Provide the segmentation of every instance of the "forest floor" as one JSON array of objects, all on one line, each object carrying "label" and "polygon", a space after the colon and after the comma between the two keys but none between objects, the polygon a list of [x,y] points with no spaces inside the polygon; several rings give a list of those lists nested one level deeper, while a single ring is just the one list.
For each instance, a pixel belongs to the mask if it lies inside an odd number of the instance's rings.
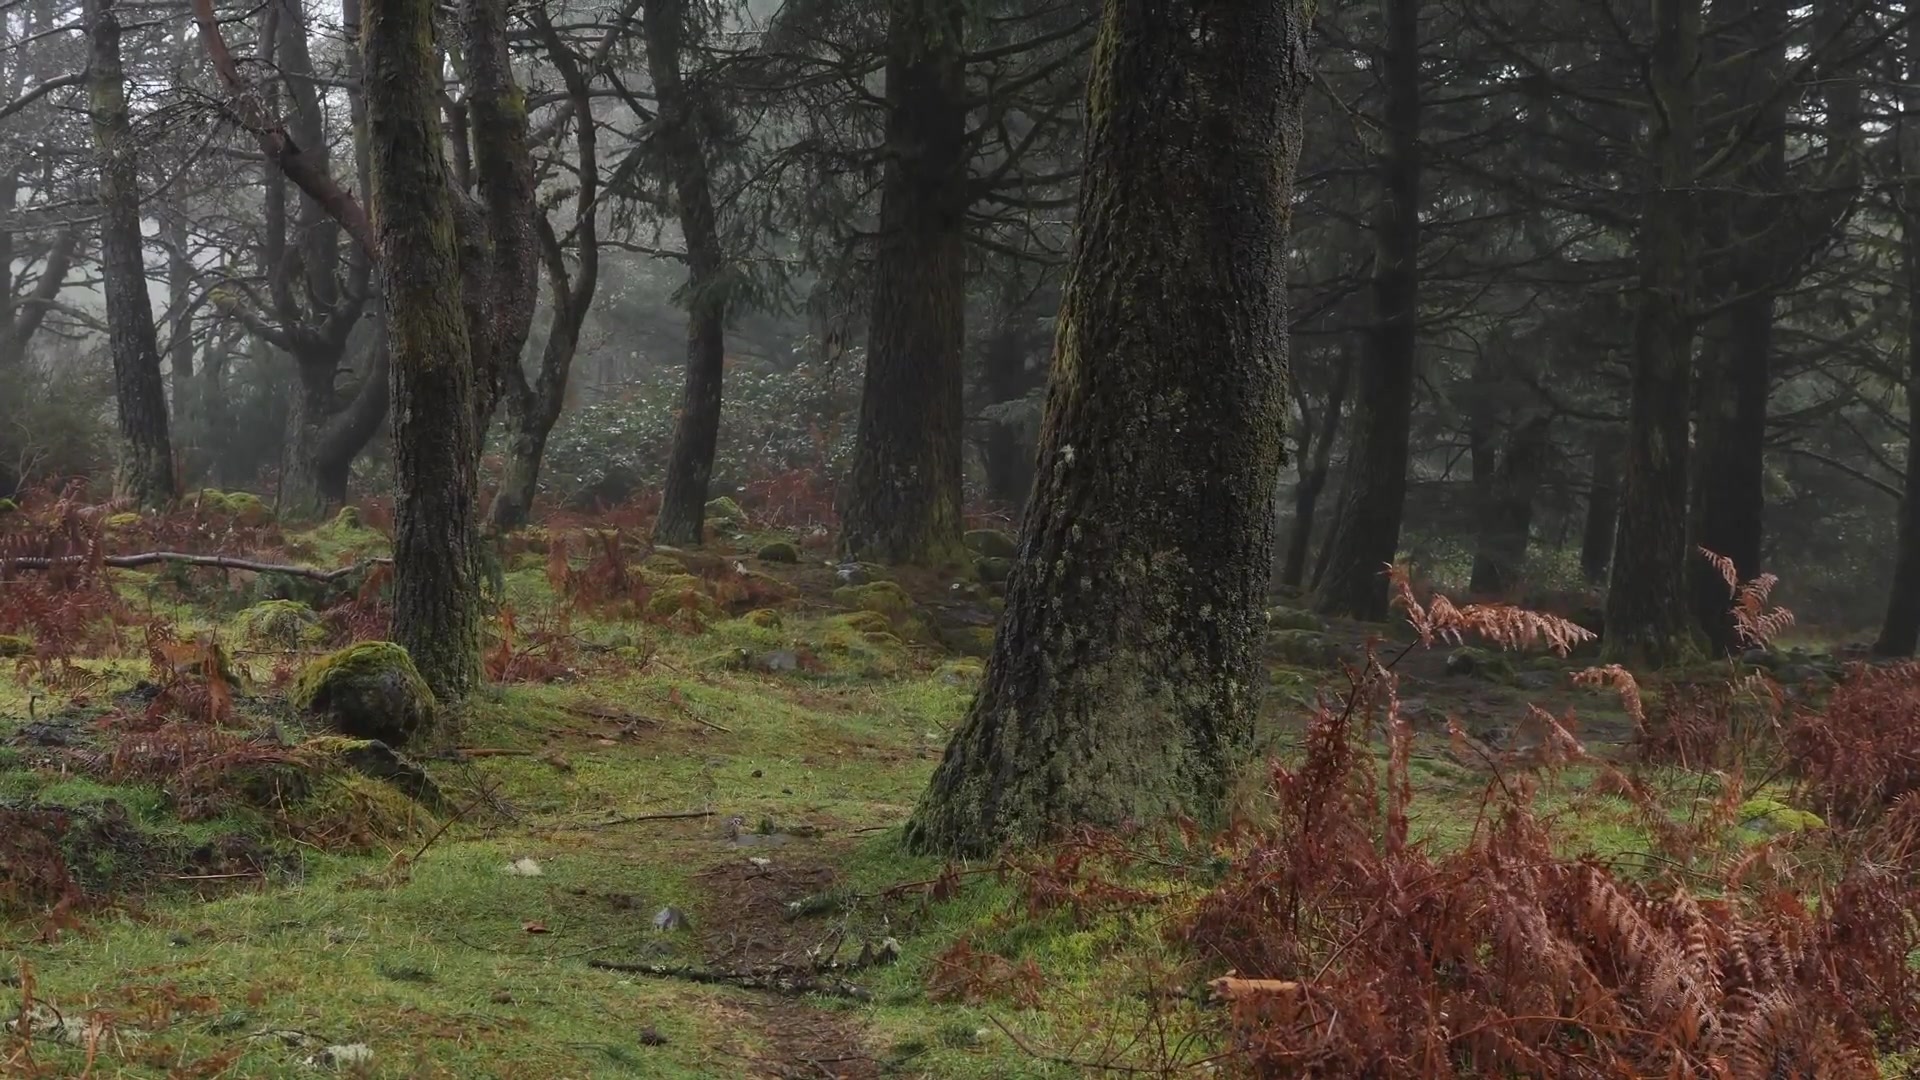
[{"label": "forest floor", "polygon": [[[670,556],[690,574],[628,542],[632,569],[607,562],[622,538],[592,534],[559,560],[544,532],[508,558],[501,582],[512,617],[490,657],[497,681],[465,711],[451,752],[421,756],[447,803],[440,813],[343,782],[326,815],[195,783],[193,761],[144,773],[132,766],[155,727],[134,723],[167,680],[138,634],[74,661],[55,684],[27,674],[0,685],[0,820],[45,827],[73,884],[36,909],[27,846],[0,844],[5,992],[26,1009],[0,1036],[0,1075],[528,1077],[1061,1077],[1203,1059],[1220,1044],[1204,1002],[1164,1000],[1189,966],[1153,905],[1086,912],[1037,909],[1027,883],[1045,863],[956,866],[902,853],[900,829],[975,690],[995,614],[971,580],[904,574],[901,591],[846,584],[818,550],[799,545],[794,564],[756,557],[778,535],[757,532]],[[1463,842],[1480,821],[1497,765],[1531,746],[1527,705],[1575,715],[1589,750],[1604,757],[1632,734],[1616,695],[1572,683],[1581,660],[1437,648],[1412,648],[1399,665],[1401,710],[1413,723],[1414,832],[1441,846]],[[281,687],[323,644],[251,641],[236,614],[262,591],[249,572],[110,571],[120,602],[180,640],[213,633],[232,657],[233,707],[220,722],[239,731],[299,732]],[[1330,625],[1284,610],[1264,649],[1273,675],[1260,730],[1268,754],[1292,754],[1317,692],[1346,690],[1338,666],[1378,635],[1389,657],[1413,640],[1404,626]],[[1650,845],[1625,802],[1582,794],[1591,770],[1574,767],[1547,785],[1540,803],[1565,812],[1567,853],[1630,861]],[[275,540],[269,551],[332,566],[378,549],[378,534],[339,523]],[[585,611],[554,588],[612,573],[613,605]],[[1666,789],[1678,805],[1698,792],[1697,777],[1677,772]],[[1474,737],[1449,739],[1449,715]],[[1245,799],[1262,798],[1256,769]]]}]

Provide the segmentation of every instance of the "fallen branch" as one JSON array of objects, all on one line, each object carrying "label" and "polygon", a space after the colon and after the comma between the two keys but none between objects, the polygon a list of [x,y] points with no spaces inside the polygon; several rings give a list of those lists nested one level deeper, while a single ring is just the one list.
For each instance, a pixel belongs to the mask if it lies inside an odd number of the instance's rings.
[{"label": "fallen branch", "polygon": [[[283,575],[308,579],[325,583],[341,579],[373,565],[391,564],[391,558],[372,558],[331,570],[305,566],[271,563],[223,555],[208,555],[163,551],[153,551],[128,555],[104,556],[101,561],[107,567],[131,569],[157,564],[168,563]],[[64,557],[28,557],[0,560],[0,569],[45,570],[59,566],[82,565],[89,561],[82,556]]]},{"label": "fallen branch", "polygon": [[581,824],[573,827],[585,830],[599,829],[628,824],[648,822],[705,818],[715,816],[716,811],[708,810],[683,812],[669,812],[624,816],[604,821]]},{"label": "fallen branch", "polygon": [[600,960],[588,960],[588,967],[602,970],[684,980],[697,983],[731,985],[743,988],[794,995],[814,993],[860,1001],[872,1000],[869,992],[847,980],[781,967],[759,968],[733,971],[665,964],[628,963]]}]

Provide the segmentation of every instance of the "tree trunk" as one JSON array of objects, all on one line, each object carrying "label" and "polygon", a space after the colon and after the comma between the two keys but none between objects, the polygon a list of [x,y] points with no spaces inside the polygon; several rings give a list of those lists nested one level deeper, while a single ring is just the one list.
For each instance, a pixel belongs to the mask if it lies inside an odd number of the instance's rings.
[{"label": "tree trunk", "polygon": [[1522,421],[1510,433],[1493,469],[1480,517],[1480,526],[1468,592],[1476,596],[1503,597],[1520,583],[1532,526],[1534,497],[1540,484],[1551,446],[1549,417],[1541,416]]},{"label": "tree trunk", "polygon": [[1902,229],[1901,247],[1907,297],[1907,447],[1902,497],[1899,508],[1895,566],[1885,618],[1873,650],[1878,656],[1911,657],[1920,645],[1920,178],[1920,146],[1920,92],[1913,80],[1920,77],[1920,25],[1909,24],[1906,31],[1906,82],[1897,129],[1900,165],[1909,180],[1896,191],[1896,211]]},{"label": "tree trunk", "polygon": [[352,464],[385,420],[390,398],[388,351],[383,337],[377,336],[368,346],[367,368],[357,388],[343,406],[334,376],[335,366],[295,358],[295,387],[290,399],[288,459],[278,493],[278,514],[290,520],[315,520],[333,512],[346,501]]},{"label": "tree trunk", "polygon": [[1656,104],[1648,146],[1651,172],[1641,215],[1638,243],[1639,291],[1636,307],[1628,447],[1614,557],[1605,604],[1605,653],[1612,661],[1658,668],[1690,654],[1694,648],[1687,584],[1687,501],[1692,337],[1696,91],[1701,13],[1700,0],[1654,0],[1652,60],[1648,80]]},{"label": "tree trunk", "polygon": [[167,404],[144,264],[136,141],[130,123],[121,58],[121,28],[111,0],[89,0],[87,11],[91,41],[89,84],[92,126],[99,165],[99,203],[101,211],[101,267],[114,372],[120,440],[114,493],[147,508],[164,505],[178,495],[169,436]]},{"label": "tree trunk", "polygon": [[930,564],[962,561],[963,372],[967,186],[970,151],[962,47],[965,0],[889,0],[886,144],[890,152],[884,170],[865,377],[851,473],[842,501],[840,548],[848,556],[888,562]]},{"label": "tree trunk", "polygon": [[1388,605],[1387,567],[1397,556],[1405,499],[1417,342],[1420,227],[1420,60],[1418,50],[1419,0],[1380,0],[1386,38],[1383,62],[1387,91],[1386,126],[1387,146],[1378,164],[1382,190],[1374,224],[1376,251],[1372,283],[1373,322],[1368,334],[1364,371],[1338,533],[1329,538],[1330,562],[1318,587],[1318,610],[1369,620],[1384,619]]},{"label": "tree trunk", "polygon": [[[1032,345],[1028,326],[1030,311],[1015,295],[1002,296],[1000,323],[982,349],[982,391],[990,406],[1018,401],[1028,394],[1034,380],[1027,363]],[[1029,424],[987,419],[980,444],[987,497],[993,502],[1011,507],[1023,506],[1033,484],[1033,448],[1030,435],[1023,435]]]},{"label": "tree trunk", "polygon": [[1252,723],[1264,679],[1254,654],[1272,551],[1271,497],[1285,456],[1288,214],[1308,76],[1304,14],[1297,0],[1221,3],[1196,0],[1116,0],[1108,4],[1093,58],[1088,103],[1089,134],[1073,264],[1060,317],[1034,493],[1027,506],[1020,561],[982,687],[907,828],[908,844],[919,850],[974,854],[1045,837],[1077,822],[1113,826],[1183,815],[1217,822],[1231,776],[1250,747]]},{"label": "tree trunk", "polygon": [[480,611],[475,513],[479,448],[474,358],[465,317],[453,202],[442,154],[433,0],[382,0],[365,11],[364,40],[371,156],[370,210],[378,251],[391,361],[392,432],[396,470],[393,639],[407,649],[428,683],[443,702],[458,702],[478,683]]},{"label": "tree trunk", "polygon": [[1620,457],[1622,449],[1616,433],[1602,430],[1593,437],[1590,444],[1592,460],[1580,555],[1583,577],[1590,585],[1601,585],[1607,580],[1619,510]]},{"label": "tree trunk", "polygon": [[1339,368],[1333,388],[1329,395],[1324,420],[1316,427],[1312,448],[1303,446],[1299,480],[1295,490],[1292,522],[1279,584],[1298,589],[1304,580],[1319,497],[1323,492],[1330,473],[1332,449],[1337,440],[1354,364],[1344,355],[1338,359]]},{"label": "tree trunk", "polygon": [[654,543],[680,545],[700,544],[719,429],[725,356],[725,323],[730,292],[695,101],[682,82],[681,64],[688,0],[649,4],[645,24],[647,54],[659,104],[663,147],[673,184],[689,266],[686,374],[681,408],[676,420],[660,511],[653,533]]}]

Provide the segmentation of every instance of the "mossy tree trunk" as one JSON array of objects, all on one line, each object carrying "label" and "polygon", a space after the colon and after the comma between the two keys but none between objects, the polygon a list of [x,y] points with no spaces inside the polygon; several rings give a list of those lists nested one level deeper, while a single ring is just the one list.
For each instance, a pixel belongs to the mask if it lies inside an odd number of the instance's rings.
[{"label": "mossy tree trunk", "polygon": [[863,391],[850,476],[842,497],[840,549],[847,556],[896,563],[937,563],[965,558],[962,541],[963,371],[969,142],[963,55],[965,0],[888,0],[886,148]]},{"label": "mossy tree trunk", "polygon": [[115,494],[148,508],[164,505],[177,496],[164,383],[145,270],[138,175],[138,147],[131,127],[121,55],[121,27],[112,0],[88,0],[85,11],[91,43],[88,71],[90,111],[99,171],[98,201],[101,213],[101,270],[113,367],[120,441],[115,482]]},{"label": "mossy tree trunk", "polygon": [[1109,0],[1095,49],[1088,103],[1089,139],[1071,275],[1060,314],[1035,488],[1027,506],[1019,562],[983,685],[908,826],[908,843],[919,850],[969,854],[1040,838],[1075,823],[1112,825],[1184,815],[1217,820],[1230,777],[1246,754],[1263,681],[1254,652],[1272,551],[1271,497],[1284,459],[1287,358],[1284,269],[1290,200],[1309,68],[1304,47],[1306,20],[1298,0]]},{"label": "mossy tree trunk", "polygon": [[1384,619],[1389,604],[1386,568],[1397,556],[1405,499],[1417,347],[1420,226],[1420,117],[1419,0],[1380,0],[1385,32],[1383,67],[1387,95],[1385,147],[1378,165],[1382,189],[1373,224],[1376,246],[1371,288],[1373,308],[1343,493],[1344,506],[1328,543],[1329,563],[1317,587],[1316,607],[1323,612],[1373,620]]},{"label": "mossy tree trunk", "polygon": [[578,181],[574,195],[573,223],[569,232],[574,242],[574,262],[570,268],[562,239],[543,213],[534,219],[549,288],[551,314],[537,372],[530,382],[517,355],[501,363],[503,395],[508,433],[508,453],[500,485],[489,511],[489,527],[497,532],[526,524],[534,503],[546,443],[565,403],[566,388],[583,326],[597,288],[599,264],[598,216],[599,180],[597,129],[591,105],[588,79],[579,62],[544,13],[536,7],[532,17],[550,63],[560,75],[569,96],[575,139],[575,169]]},{"label": "mossy tree trunk", "polygon": [[682,402],[675,424],[660,510],[653,532],[654,543],[693,546],[703,539],[704,514],[714,464],[721,415],[730,271],[726,264],[711,187],[696,98],[683,81],[682,62],[688,30],[689,0],[648,3],[644,25],[648,63],[659,105],[660,139],[673,189],[689,272],[685,295],[688,314],[686,368]]},{"label": "mossy tree trunk", "polygon": [[1700,0],[1654,0],[1649,88],[1653,98],[1648,145],[1650,168],[1638,234],[1639,286],[1636,302],[1629,424],[1619,520],[1605,609],[1605,654],[1613,661],[1658,667],[1687,656],[1694,648],[1687,584],[1688,467],[1694,283],[1697,65],[1702,12]]},{"label": "mossy tree trunk", "polygon": [[1880,656],[1911,657],[1920,645],[1920,88],[1920,24],[1909,24],[1906,31],[1906,83],[1897,129],[1899,160],[1909,180],[1895,192],[1895,209],[1901,228],[1902,267],[1907,295],[1907,447],[1902,498],[1899,505],[1895,565],[1885,617],[1873,651]]},{"label": "mossy tree trunk", "polygon": [[433,0],[375,0],[365,11],[364,50],[367,77],[371,181],[369,205],[388,317],[393,440],[397,481],[394,534],[394,640],[408,650],[433,692],[444,701],[459,701],[479,682],[478,645],[480,625],[475,518],[478,448],[475,363],[463,301],[453,199],[443,159]]}]

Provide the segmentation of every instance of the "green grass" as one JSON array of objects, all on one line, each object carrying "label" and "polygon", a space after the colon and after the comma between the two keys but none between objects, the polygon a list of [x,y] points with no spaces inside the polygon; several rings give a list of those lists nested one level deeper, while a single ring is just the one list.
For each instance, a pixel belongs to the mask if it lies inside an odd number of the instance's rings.
[{"label": "green grass", "polygon": [[[1085,1075],[1067,1060],[1101,1060],[1149,1026],[1149,990],[1184,960],[1164,932],[1187,898],[1077,921],[1064,911],[1028,919],[1017,883],[974,874],[952,899],[879,901],[887,886],[936,877],[940,861],[904,855],[899,831],[972,696],[979,664],[849,626],[842,613],[804,600],[784,610],[778,628],[722,619],[698,634],[577,615],[572,628],[590,647],[591,678],[571,684],[490,688],[465,707],[460,746],[520,752],[428,766],[440,785],[469,812],[411,862],[415,843],[350,857],[272,841],[301,856],[299,874],[205,899],[171,887],[46,943],[25,924],[6,929],[8,953],[31,970],[38,995],[71,1015],[104,1010],[119,1030],[93,1075],[159,1078],[193,1063],[230,1059],[226,1076],[302,1076],[324,1045],[365,1043],[374,1053],[370,1076],[707,1078],[751,1075],[756,1059],[791,1059],[796,1031],[835,1031],[892,1077],[1047,1078]],[[758,857],[776,874],[831,868],[836,892],[862,897],[843,909],[738,930],[810,941],[898,939],[899,963],[859,975],[873,1000],[777,999],[727,987],[595,970],[588,960],[700,961],[698,937],[725,942],[740,898],[712,885],[715,868],[738,874]],[[269,838],[270,822],[245,811],[190,825],[174,820],[164,792],[33,768],[25,752],[0,750],[0,806],[30,800],[85,808],[116,799],[142,828],[184,844],[238,831]],[[1491,777],[1424,736],[1413,761],[1416,835],[1438,848],[1466,843],[1479,821]],[[1540,794],[1541,810],[1565,817],[1568,854],[1647,852],[1652,844],[1626,803],[1583,793],[1591,774],[1574,769]],[[940,957],[961,939],[1043,972],[1032,1000],[934,1001],[926,989]],[[1320,674],[1280,667],[1266,714],[1268,745],[1286,755]],[[160,584],[130,577],[128,587],[189,631],[226,625],[231,613],[167,600]],[[508,572],[505,593],[526,626],[552,603],[542,568]],[[318,562],[339,562],[364,552],[359,532],[328,525],[305,541]],[[26,691],[0,680],[0,737],[26,718]],[[805,648],[819,669],[764,673],[752,657]],[[766,823],[787,834],[784,843],[743,848],[724,832],[734,817],[750,832]],[[89,664],[115,690],[144,675],[144,659]],[[35,1059],[78,1075],[85,1050],[40,1043]],[[688,913],[693,930],[658,933],[652,915],[668,905]],[[1173,1008],[1174,1036],[1205,1026],[1185,1004]],[[536,878],[506,872],[523,857],[541,866]],[[697,812],[706,817],[619,822],[621,818]],[[242,656],[262,680],[274,658]],[[1676,810],[1693,791],[1673,778]]]}]

